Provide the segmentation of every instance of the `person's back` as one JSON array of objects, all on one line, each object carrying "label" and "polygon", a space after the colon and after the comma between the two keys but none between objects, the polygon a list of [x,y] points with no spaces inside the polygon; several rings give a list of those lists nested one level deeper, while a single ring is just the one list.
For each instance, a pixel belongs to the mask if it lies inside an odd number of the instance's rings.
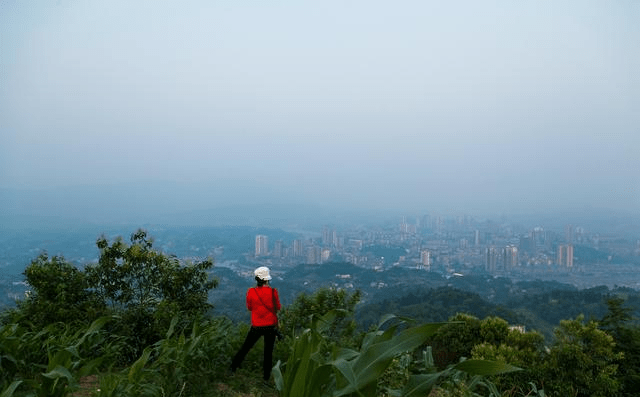
[{"label": "person's back", "polygon": [[277,290],[272,288],[268,284],[264,284],[261,286],[257,286],[249,289],[247,293],[247,307],[251,312],[251,322],[252,326],[266,326],[277,325],[278,320],[276,314],[280,309],[280,305]]},{"label": "person's back", "polygon": [[277,330],[277,312],[281,307],[277,290],[268,285],[271,278],[268,267],[259,267],[254,272],[257,285],[247,291],[246,300],[247,308],[251,313],[251,327],[242,346],[231,362],[231,371],[234,372],[239,368],[246,355],[259,339],[264,335],[263,377],[265,381],[269,380],[272,367],[272,356]]}]

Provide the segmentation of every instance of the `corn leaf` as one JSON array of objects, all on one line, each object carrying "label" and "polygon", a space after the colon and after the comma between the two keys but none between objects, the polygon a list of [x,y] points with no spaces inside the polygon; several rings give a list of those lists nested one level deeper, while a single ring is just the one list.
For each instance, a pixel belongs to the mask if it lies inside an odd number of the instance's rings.
[{"label": "corn leaf", "polygon": [[484,376],[491,375],[495,375],[518,371],[522,370],[521,368],[510,365],[503,362],[485,360],[469,359],[461,362],[455,365],[454,368],[468,373],[472,375],[480,375]]},{"label": "corn leaf", "polygon": [[0,397],[12,397],[14,392],[19,386],[22,382],[23,381],[18,380],[11,383],[0,395]]},{"label": "corn leaf", "polygon": [[146,348],[143,353],[143,354],[131,367],[128,374],[128,378],[129,382],[133,383],[137,383],[141,377],[142,371],[144,367],[148,361],[152,352],[150,348]]},{"label": "corn leaf", "polygon": [[422,397],[428,395],[438,380],[445,372],[441,372],[430,374],[415,375],[411,376],[402,391],[402,397]]},{"label": "corn leaf", "polygon": [[43,376],[50,379],[56,379],[65,378],[69,381],[73,381],[73,377],[67,368],[60,366],[56,366],[53,370],[46,373],[43,373],[42,376]]}]

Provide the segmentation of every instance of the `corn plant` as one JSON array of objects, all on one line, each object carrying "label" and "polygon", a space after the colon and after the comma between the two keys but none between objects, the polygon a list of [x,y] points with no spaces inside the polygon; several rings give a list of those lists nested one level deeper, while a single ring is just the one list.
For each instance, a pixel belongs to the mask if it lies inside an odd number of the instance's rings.
[{"label": "corn plant", "polygon": [[5,389],[0,393],[0,397],[12,397],[15,390],[19,387],[22,382],[23,381],[17,380],[19,381],[14,381]]},{"label": "corn plant", "polygon": [[110,318],[104,317],[94,321],[87,329],[75,330],[61,323],[52,324],[37,332],[30,332],[15,324],[8,325],[0,328],[0,366],[1,372],[0,385],[4,388],[2,396],[27,395],[34,396],[64,396],[78,388],[77,378],[97,372],[112,360],[120,348],[120,341],[106,333],[103,328]]},{"label": "corn plant", "polygon": [[183,332],[176,333],[176,325],[179,321],[176,316],[172,321],[165,338],[146,348],[138,359],[129,367],[119,372],[106,375],[101,378],[99,396],[113,396],[132,395],[155,396],[184,395],[201,393],[209,384],[209,379],[214,378],[218,367],[230,354],[226,340],[230,325],[229,321],[220,318],[202,324],[195,322],[188,335]]},{"label": "corn plant", "polygon": [[[329,355],[321,353],[326,342],[323,336],[323,331],[328,329],[336,314],[331,312],[325,316],[315,319],[311,328],[307,329],[296,338],[292,347],[292,352],[286,363],[278,362],[274,368],[274,375],[276,386],[282,397],[305,396],[309,397],[370,396],[376,395],[378,391],[378,380],[397,357],[414,350],[425,343],[444,323],[429,323],[408,328],[406,321],[391,315],[385,316],[376,329],[366,334],[359,350],[334,347]],[[481,382],[482,376],[519,370],[506,364],[481,360],[467,360],[440,372],[411,375],[401,390],[392,390],[391,394],[401,396],[423,396],[428,394],[441,379],[463,372],[478,377],[474,382]],[[387,327],[391,319],[401,320]]]},{"label": "corn plant", "polygon": [[55,330],[51,326],[37,332],[28,331],[25,327],[15,324],[8,324],[0,328],[0,387],[5,388],[15,380],[32,378],[46,368],[47,358],[46,349],[43,353],[43,347],[55,338],[52,336],[61,333]]},{"label": "corn plant", "polygon": [[273,373],[277,389],[279,390],[281,397],[292,397],[297,396],[316,397],[327,396],[334,386],[331,382],[336,380],[333,376],[333,369],[321,352],[327,341],[322,337],[322,331],[328,328],[329,324],[335,319],[336,313],[332,311],[320,318],[314,317],[312,321],[312,326],[296,336],[292,346],[292,350],[286,363],[286,371],[282,371],[282,364],[279,360],[274,368]]},{"label": "corn plant", "polygon": [[11,324],[0,327],[0,389],[4,389],[11,385],[15,391],[15,387],[13,380],[18,372],[21,365],[20,354],[24,332],[20,329],[17,324]]}]

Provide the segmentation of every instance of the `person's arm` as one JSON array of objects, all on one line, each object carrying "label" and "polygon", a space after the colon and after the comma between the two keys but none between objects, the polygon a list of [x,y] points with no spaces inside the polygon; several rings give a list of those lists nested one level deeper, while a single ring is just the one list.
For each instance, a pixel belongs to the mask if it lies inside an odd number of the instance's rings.
[{"label": "person's arm", "polygon": [[247,292],[246,299],[246,303],[248,311],[252,311],[253,309],[253,300],[251,297],[251,292],[252,288],[249,288]]},{"label": "person's arm", "polygon": [[274,294],[274,298],[275,310],[278,311],[281,309],[281,305],[277,289],[274,288],[273,290]]}]

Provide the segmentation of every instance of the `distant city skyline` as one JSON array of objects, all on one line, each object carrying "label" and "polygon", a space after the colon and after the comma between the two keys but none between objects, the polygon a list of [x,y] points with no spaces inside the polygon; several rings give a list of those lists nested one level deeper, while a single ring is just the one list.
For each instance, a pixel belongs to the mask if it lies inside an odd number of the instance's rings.
[{"label": "distant city skyline", "polygon": [[[499,223],[478,221],[470,217],[445,218],[427,215],[412,221],[403,216],[397,224],[344,226],[339,229],[327,224],[318,229],[315,236],[303,239],[277,240],[273,246],[269,244],[269,234],[256,234],[255,239],[255,255],[247,255],[247,267],[264,265],[282,271],[298,264],[321,265],[329,263],[346,263],[377,272],[383,272],[397,267],[441,274],[447,276],[461,276],[486,273],[507,278],[528,279],[556,277],[583,285],[606,279],[608,284],[636,288],[640,285],[636,274],[627,280],[621,280],[620,273],[634,273],[640,256],[640,234],[605,234],[596,230],[587,231],[581,226],[567,224],[554,231],[539,226],[529,227],[517,226],[506,221]],[[476,240],[472,246],[470,240]]]},{"label": "distant city skyline", "polygon": [[[542,219],[531,219],[525,223],[504,217],[496,219],[479,219],[469,215],[447,216],[435,213],[418,216],[409,215],[349,222],[309,224],[303,229],[281,229],[276,227],[171,225],[167,224],[143,225],[154,239],[158,237],[156,247],[185,261],[213,258],[217,265],[249,273],[257,266],[265,265],[281,271],[302,264],[347,263],[376,272],[398,267],[457,277],[471,274],[484,273],[518,279],[559,279],[585,287],[599,283],[638,288],[637,269],[640,253],[640,228],[629,228],[630,224],[619,223],[613,230],[604,222],[589,223],[589,219],[573,219],[571,224],[559,221],[551,225]],[[54,227],[48,221],[36,226],[21,223],[19,227],[7,225],[3,220],[0,226],[0,240],[5,248],[0,254],[0,267],[17,274],[37,255],[43,252],[61,256],[81,266],[97,260],[98,251],[93,243],[96,236],[105,235],[112,239],[126,236],[142,225],[122,224],[70,224],[65,228]]]}]

